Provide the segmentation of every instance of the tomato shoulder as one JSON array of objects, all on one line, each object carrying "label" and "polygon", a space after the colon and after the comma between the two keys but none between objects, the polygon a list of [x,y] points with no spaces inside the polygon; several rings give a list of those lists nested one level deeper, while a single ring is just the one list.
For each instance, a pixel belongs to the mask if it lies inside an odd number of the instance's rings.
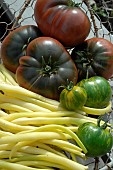
[{"label": "tomato shoulder", "polygon": [[59,95],[62,89],[58,87],[62,85],[62,84],[66,84],[67,80],[68,79],[76,84],[78,76],[77,70],[75,65],[71,58],[70,54],[67,51],[61,43],[55,39],[48,37],[40,37],[38,38],[37,38],[31,42],[30,43],[27,48],[27,56],[24,56],[20,58],[20,64],[16,72],[17,80],[20,85],[30,90],[40,94],[46,97],[54,99],[59,100]]},{"label": "tomato shoulder", "polygon": [[16,70],[19,64],[19,58],[22,56],[26,55],[26,49],[29,43],[34,39],[38,37],[42,36],[42,34],[40,30],[37,26],[31,25],[24,25],[26,26],[21,26],[17,28],[8,34],[4,40],[3,40],[1,48],[1,54],[2,60],[5,66],[11,71],[15,73]]}]

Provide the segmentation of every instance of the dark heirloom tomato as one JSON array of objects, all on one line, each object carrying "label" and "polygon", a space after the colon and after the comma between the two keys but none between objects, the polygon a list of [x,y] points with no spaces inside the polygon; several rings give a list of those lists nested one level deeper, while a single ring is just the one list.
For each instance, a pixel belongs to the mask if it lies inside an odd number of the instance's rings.
[{"label": "dark heirloom tomato", "polygon": [[71,55],[77,67],[78,71],[78,79],[81,80],[81,79],[97,75],[100,76],[105,77],[103,78],[109,79],[113,74],[113,44],[109,41],[103,38],[92,38],[85,41],[80,45],[76,46],[75,47],[72,51]]},{"label": "dark heirloom tomato", "polygon": [[19,59],[21,56],[26,55],[26,48],[27,46],[30,42],[31,41],[36,38],[40,36],[42,36],[42,34],[38,27],[33,25],[25,25],[27,26],[22,26],[18,28],[17,28],[13,31],[7,35],[7,36],[2,43],[1,50],[1,55],[3,63],[10,71],[15,72],[19,64]]},{"label": "dark heirloom tomato", "polygon": [[76,84],[78,75],[76,67],[73,61],[72,60],[70,55],[61,43],[55,39],[48,37],[41,37],[34,40],[28,45],[26,53],[27,55],[20,58],[20,64],[16,72],[17,82],[18,80],[19,85],[25,88],[40,94],[46,97],[51,98],[57,100],[59,100],[59,96],[62,89],[63,88],[58,88],[62,85],[63,83],[63,85],[67,83],[67,80],[72,81]]},{"label": "dark heirloom tomato", "polygon": [[[89,19],[83,10],[82,11],[79,7],[75,7],[76,5],[73,1],[69,0],[37,0],[36,5],[35,3],[34,13],[35,19],[40,29],[43,33],[45,36],[49,36],[54,38],[58,40],[66,47],[72,47],[84,41],[88,35],[90,31],[90,23]],[[71,3],[72,5],[69,4]]]}]

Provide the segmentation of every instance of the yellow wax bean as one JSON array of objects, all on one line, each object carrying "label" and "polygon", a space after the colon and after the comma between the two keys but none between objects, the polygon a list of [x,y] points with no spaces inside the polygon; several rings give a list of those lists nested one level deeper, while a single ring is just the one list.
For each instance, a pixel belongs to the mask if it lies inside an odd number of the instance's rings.
[{"label": "yellow wax bean", "polygon": [[[41,161],[43,160],[44,161],[55,163],[55,167],[57,167],[57,165],[59,165],[63,166],[65,170],[69,169],[70,170],[88,170],[88,167],[81,164],[73,161],[68,158],[63,157],[47,151],[43,149],[37,148],[38,152],[40,155],[35,155],[27,156],[19,159],[24,160],[28,160],[26,161],[30,160]],[[19,160],[18,157],[17,160]]]},{"label": "yellow wax bean", "polygon": [[49,111],[47,112],[51,111],[47,109],[32,103],[30,103],[14,98],[10,97],[0,93],[0,102],[8,103],[15,104],[16,105],[24,108],[32,111]]},{"label": "yellow wax bean", "polygon": [[84,106],[82,107],[82,111],[86,112],[87,114],[94,115],[101,115],[112,111],[112,104],[113,103],[109,102],[108,106],[104,108],[101,109],[97,108],[92,108]]},{"label": "yellow wax bean", "polygon": [[5,117],[9,115],[5,112],[6,111],[1,110],[0,111],[0,117]]},{"label": "yellow wax bean", "polygon": [[54,117],[52,118],[57,117],[72,116],[73,114],[73,112],[68,112],[70,113],[64,112],[41,112],[43,111],[34,112],[30,111],[32,112],[12,112],[11,114],[7,114],[7,116],[5,116],[5,115],[1,118],[9,121],[12,121],[19,118],[24,118],[22,117],[27,118],[35,118],[38,117],[36,118],[41,117],[48,117],[49,118]]},{"label": "yellow wax bean", "polygon": [[[4,169],[5,167],[5,170],[36,170],[36,168],[29,167],[15,163],[8,162],[3,160],[0,160],[0,167]],[[37,169],[39,170],[43,170],[42,167],[41,169]],[[50,170],[48,169],[50,168],[46,169],[46,170]]]},{"label": "yellow wax bean", "polygon": [[56,132],[31,132],[29,133],[19,133],[13,134],[15,135],[1,137],[0,142],[0,144],[10,143],[13,142],[11,143],[16,143],[22,141],[37,141],[43,139],[55,139],[53,138],[58,139],[64,139],[65,141],[66,137],[64,134],[63,134]]},{"label": "yellow wax bean", "polygon": [[34,141],[22,141],[24,142],[19,142],[15,145],[13,147],[10,154],[9,158],[11,159],[13,155],[15,155],[17,151],[19,151],[32,154],[33,151],[33,154],[37,154],[36,150],[36,148],[34,152],[32,148],[31,150],[31,147],[35,147],[34,146],[39,148],[46,149],[46,150],[59,155],[65,157],[66,157],[63,153],[62,154],[60,149],[60,152],[55,149],[54,149],[47,145],[39,141],[34,143]]},{"label": "yellow wax bean", "polygon": [[70,143],[67,141],[55,139],[50,139],[52,140],[41,140],[41,142],[48,144],[54,145],[62,148],[62,147],[66,147],[74,150],[81,151],[82,151],[82,149],[74,144]]},{"label": "yellow wax bean", "polygon": [[60,108],[61,110],[61,108],[57,106],[43,101],[36,99],[32,97],[27,96],[26,94],[22,95],[17,93],[12,93],[8,92],[4,94],[13,98],[19,99],[28,103],[31,103],[42,107],[48,109],[52,111],[58,111]]},{"label": "yellow wax bean", "polygon": [[52,104],[56,106],[59,106],[59,102],[55,100],[50,99],[38,94],[28,90],[22,87],[18,86],[14,86],[6,84],[0,84],[0,90],[4,92],[5,94],[7,92],[19,94],[25,96],[29,96],[29,97],[37,99],[42,101],[48,103]]},{"label": "yellow wax bean", "polygon": [[[37,129],[31,130],[30,130],[26,132],[20,133],[23,134],[32,133],[37,132],[41,132],[39,131],[44,132],[45,131],[49,132],[54,131],[52,132],[57,132],[58,130],[59,136],[61,131],[62,132],[64,132],[66,134],[68,134],[71,138],[77,142],[77,143],[81,148],[84,152],[85,153],[87,153],[87,150],[83,144],[75,133],[73,132],[67,127],[56,124],[57,125],[53,124],[51,125],[47,125],[39,127],[35,128]],[[61,133],[62,135],[63,133]]]},{"label": "yellow wax bean", "polygon": [[0,108],[3,109],[8,110],[11,111],[9,110],[20,112],[24,111],[22,112],[30,112],[32,111],[28,109],[21,106],[16,105],[18,104],[6,103],[0,103]]},{"label": "yellow wax bean", "polygon": [[55,124],[68,125],[72,124],[70,125],[75,125],[79,126],[79,125],[88,121],[89,120],[77,118],[67,117],[50,117],[52,118],[46,117],[39,117],[27,118],[21,117],[23,118],[18,118],[12,121],[12,122],[16,124],[22,125],[26,126],[24,125],[40,125]]},{"label": "yellow wax bean", "polygon": [[[39,166],[42,165],[48,167],[55,167],[55,163],[54,163],[47,161],[32,161],[28,160],[30,161],[20,161],[16,163],[27,166],[32,166],[38,168],[38,170],[39,170]],[[61,169],[59,170],[64,170],[64,166],[60,165],[57,164],[57,168]],[[54,170],[54,168],[49,168],[52,170]]]},{"label": "yellow wax bean", "polygon": [[[18,85],[14,78],[12,77],[11,72],[7,69],[5,68],[3,64],[0,64],[0,70],[2,73],[6,78],[6,80],[7,78],[9,82],[13,85]],[[12,74],[13,74],[13,73],[12,72]]]},{"label": "yellow wax bean", "polygon": [[32,130],[36,128],[37,127],[29,126],[25,126],[17,125],[13,123],[6,120],[0,119],[0,125],[1,129],[2,129],[7,132],[3,132],[6,133],[10,132],[15,133],[28,130]]}]

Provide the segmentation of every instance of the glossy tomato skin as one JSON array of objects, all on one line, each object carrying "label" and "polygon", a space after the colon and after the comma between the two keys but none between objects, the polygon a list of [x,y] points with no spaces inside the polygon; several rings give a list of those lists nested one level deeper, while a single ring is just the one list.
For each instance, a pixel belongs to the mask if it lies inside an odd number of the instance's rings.
[{"label": "glossy tomato skin", "polygon": [[62,44],[55,39],[48,37],[41,37],[34,40],[28,45],[27,50],[27,56],[24,56],[20,58],[20,65],[17,69],[16,74],[19,85],[30,90],[40,94],[46,97],[51,98],[57,100],[59,100],[59,95],[62,89],[63,88],[59,88],[60,86],[65,84],[67,83],[67,79],[74,82],[74,84],[76,84],[78,75],[76,67],[74,63],[71,58],[70,54],[67,51]]},{"label": "glossy tomato skin", "polygon": [[111,77],[113,74],[113,44],[109,41],[103,38],[92,38],[85,41],[80,45],[76,46],[75,47],[72,51],[71,55],[77,67],[78,73],[78,80],[79,80],[89,77],[97,75],[97,76],[101,76],[107,79],[111,78]]},{"label": "glossy tomato skin", "polygon": [[60,102],[62,106],[68,110],[74,111],[78,109],[82,109],[80,108],[85,105],[87,98],[87,94],[84,88],[78,86],[74,86],[70,91],[68,88],[63,89],[60,94]]},{"label": "glossy tomato skin", "polygon": [[76,84],[80,87],[84,88],[87,94],[87,100],[85,104],[85,106],[87,106],[93,108],[102,108],[107,107],[112,97],[112,91],[111,87],[109,83],[105,78],[98,76],[93,76],[88,79],[84,79],[82,80],[78,83]]},{"label": "glossy tomato skin", "polygon": [[84,41],[88,35],[90,31],[90,23],[89,19],[85,13],[79,8],[77,7],[73,7],[69,6],[68,2],[70,1],[66,0],[45,0],[37,0],[36,4],[35,5],[34,13],[35,19],[40,29],[43,33],[45,36],[49,36],[54,38],[58,40],[66,47],[72,47]]},{"label": "glossy tomato skin", "polygon": [[17,28],[7,35],[7,36],[2,43],[1,50],[1,55],[3,63],[6,67],[7,68],[11,71],[15,73],[17,68],[19,64],[19,58],[24,55],[26,55],[26,48],[29,43],[34,39],[40,36],[42,36],[42,34],[38,27],[33,25],[25,25],[27,26],[22,26]]},{"label": "glossy tomato skin", "polygon": [[89,157],[99,157],[104,155],[109,152],[110,152],[111,149],[113,144],[113,138],[111,134],[108,130],[104,129],[101,127],[100,127],[93,123],[89,122],[85,123],[83,123],[78,129],[78,133],[77,131],[78,136],[86,148],[88,152],[87,153],[86,155]]}]

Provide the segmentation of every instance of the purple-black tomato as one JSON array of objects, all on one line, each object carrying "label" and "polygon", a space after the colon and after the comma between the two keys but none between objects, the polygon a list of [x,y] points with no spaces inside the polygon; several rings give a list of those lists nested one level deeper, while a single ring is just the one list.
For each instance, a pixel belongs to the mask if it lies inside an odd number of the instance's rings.
[{"label": "purple-black tomato", "polygon": [[109,41],[103,38],[92,38],[85,41],[81,44],[77,46],[73,49],[71,54],[72,58],[76,65],[78,72],[78,81],[84,79],[84,78],[88,78],[96,75],[99,76],[101,76],[107,79],[111,78],[111,77],[113,74],[113,44]]},{"label": "purple-black tomato", "polygon": [[34,39],[38,37],[42,36],[42,34],[38,27],[33,25],[27,25],[25,26],[21,26],[17,28],[8,34],[5,38],[2,43],[1,50],[1,56],[3,63],[4,64],[6,68],[15,73],[17,68],[19,64],[19,58],[24,55],[26,55],[26,49],[29,43]]},{"label": "purple-black tomato", "polygon": [[20,64],[16,72],[17,81],[19,85],[25,88],[37,93],[49,98],[56,99],[54,100],[59,100],[59,96],[62,89],[62,88],[59,86],[67,84],[67,80],[72,81],[76,84],[78,76],[78,73],[75,65],[70,55],[61,43],[55,39],[48,37],[41,37],[36,39],[29,43],[28,48],[27,46],[26,56],[21,57],[19,61]]},{"label": "purple-black tomato", "polygon": [[35,19],[40,29],[45,36],[49,36],[54,38],[58,40],[66,47],[72,47],[83,42],[86,38],[88,35],[90,31],[90,21],[88,17],[85,12],[78,7],[76,7],[76,4],[72,3],[74,1],[68,0],[37,0],[35,5],[34,12]]}]

